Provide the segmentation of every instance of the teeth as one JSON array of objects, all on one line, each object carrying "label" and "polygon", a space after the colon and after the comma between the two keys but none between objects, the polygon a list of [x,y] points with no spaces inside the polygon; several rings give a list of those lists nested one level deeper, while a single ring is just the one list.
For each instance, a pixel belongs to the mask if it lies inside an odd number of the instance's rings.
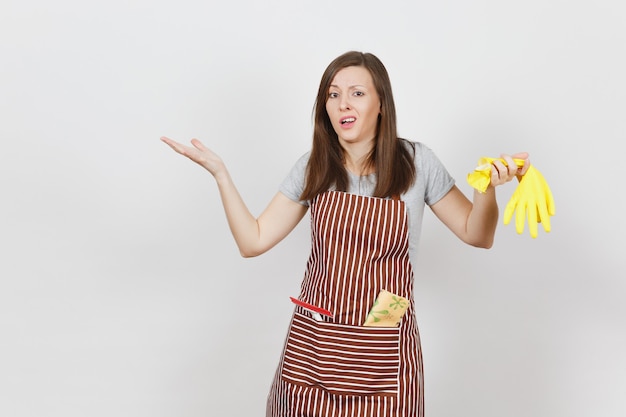
[{"label": "teeth", "polygon": [[350,123],[355,121],[357,119],[353,118],[347,118],[343,120],[342,123]]}]

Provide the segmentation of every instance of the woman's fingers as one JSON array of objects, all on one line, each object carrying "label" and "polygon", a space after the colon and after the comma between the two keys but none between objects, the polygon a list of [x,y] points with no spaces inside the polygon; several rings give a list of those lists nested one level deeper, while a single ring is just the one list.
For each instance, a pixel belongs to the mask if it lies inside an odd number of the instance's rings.
[{"label": "woman's fingers", "polygon": [[[527,170],[530,165],[527,152],[512,155],[502,154],[500,159],[495,159],[492,164],[491,183],[494,186],[498,186],[510,181],[517,176],[523,175]],[[524,165],[520,168],[513,159],[524,159]]]},{"label": "woman's fingers", "polygon": [[198,139],[192,139],[191,142],[193,145],[193,147],[187,146],[166,137],[162,137],[161,140],[167,144],[173,149],[177,152],[183,155],[195,160],[199,157],[202,152],[209,151]]},{"label": "woman's fingers", "polygon": [[501,155],[501,156],[506,162],[506,171],[507,177],[510,177],[509,180],[513,178],[518,172],[518,168],[515,162],[511,156],[509,155]]},{"label": "woman's fingers", "polygon": [[494,186],[498,186],[507,182],[512,178],[510,172],[510,167],[511,161],[506,161],[506,164],[499,160],[494,160],[492,166],[491,184]]},{"label": "woman's fingers", "polygon": [[208,170],[211,174],[215,175],[225,171],[226,169],[221,159],[213,152],[208,148],[199,140],[195,138],[191,140],[192,146],[187,146],[166,137],[161,137],[161,140],[168,145],[178,153],[184,156]]},{"label": "woman's fingers", "polygon": [[169,138],[165,137],[161,137],[161,140],[177,152],[183,155],[186,155],[185,146]]},{"label": "woman's fingers", "polygon": [[512,158],[525,160],[524,161],[524,165],[522,167],[518,167],[518,170],[517,175],[523,176],[529,168],[530,164],[529,154],[526,152],[521,152],[513,155],[512,154]]},{"label": "woman's fingers", "polygon": [[192,145],[199,150],[204,152],[208,150],[201,141],[195,138],[194,137],[191,141]]}]

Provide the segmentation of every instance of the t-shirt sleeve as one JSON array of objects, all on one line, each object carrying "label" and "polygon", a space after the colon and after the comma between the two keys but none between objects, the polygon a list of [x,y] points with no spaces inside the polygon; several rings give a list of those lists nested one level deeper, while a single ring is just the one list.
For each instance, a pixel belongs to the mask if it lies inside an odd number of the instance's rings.
[{"label": "t-shirt sleeve", "polygon": [[416,154],[421,156],[422,174],[425,180],[425,193],[424,200],[429,206],[435,204],[451,190],[455,183],[454,179],[447,170],[443,164],[431,149],[424,144],[418,143],[417,145],[420,149],[416,149]]},{"label": "t-shirt sleeve", "polygon": [[291,200],[303,205],[309,206],[309,201],[304,201],[300,200],[304,186],[306,170],[310,152],[308,152],[299,158],[279,187],[279,191]]}]

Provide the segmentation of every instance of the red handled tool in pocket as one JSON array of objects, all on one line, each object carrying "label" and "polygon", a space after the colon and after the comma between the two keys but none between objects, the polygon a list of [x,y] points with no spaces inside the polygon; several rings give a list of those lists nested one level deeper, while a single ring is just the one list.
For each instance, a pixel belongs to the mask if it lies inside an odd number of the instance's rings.
[{"label": "red handled tool in pocket", "polygon": [[322,321],[322,317],[319,315],[324,315],[329,317],[333,317],[333,315],[330,311],[316,306],[305,302],[293,297],[290,297],[291,301],[295,304],[311,312],[314,318],[318,321]]}]

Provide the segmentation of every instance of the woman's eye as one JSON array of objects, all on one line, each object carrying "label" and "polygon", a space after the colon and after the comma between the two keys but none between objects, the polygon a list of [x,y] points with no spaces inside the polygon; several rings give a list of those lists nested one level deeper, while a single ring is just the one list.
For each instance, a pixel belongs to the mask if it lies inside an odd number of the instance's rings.
[{"label": "woman's eye", "polygon": [[330,92],[332,93],[329,93],[329,98],[336,98],[338,97],[338,93],[334,92]]},{"label": "woman's eye", "polygon": [[363,96],[364,94],[363,92],[359,91],[355,91],[354,94],[356,96]]}]

